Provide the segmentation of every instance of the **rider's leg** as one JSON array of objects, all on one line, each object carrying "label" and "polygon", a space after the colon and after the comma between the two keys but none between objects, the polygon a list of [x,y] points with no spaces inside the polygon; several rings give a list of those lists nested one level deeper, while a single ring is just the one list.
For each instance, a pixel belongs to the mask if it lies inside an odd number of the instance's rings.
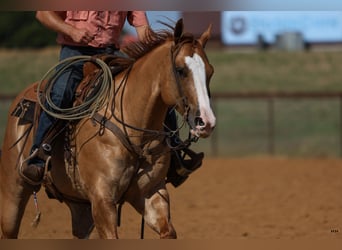
[{"label": "rider's leg", "polygon": [[[82,80],[83,76],[82,67],[83,67],[82,63],[77,65],[74,65],[64,71],[55,82],[51,91],[51,99],[54,105],[58,107],[63,108],[69,107],[72,103],[74,91],[78,83]],[[46,134],[50,129],[57,119],[51,116],[44,111],[42,111],[39,120],[38,125],[31,150],[31,154],[40,147]],[[39,157],[36,153],[29,161],[27,165],[23,166],[23,175],[34,182],[39,182],[43,178],[45,161]],[[70,51],[66,48],[62,48],[60,57],[61,61],[69,56],[73,56],[74,53],[70,53]]]},{"label": "rider's leg", "polygon": [[[83,78],[83,63],[77,63],[62,71],[63,72],[55,82],[51,92],[51,101],[58,107],[63,108],[67,108],[71,106],[76,88]],[[60,61],[75,56],[85,55],[92,56],[98,54],[115,54],[118,56],[126,57],[118,50],[111,48],[100,48],[84,47],[62,46],[60,54]],[[43,111],[40,117],[33,145],[31,149],[31,154],[38,148],[40,147],[46,134],[57,120]],[[27,165],[23,167],[23,175],[35,182],[39,182],[43,178],[44,172],[44,167],[45,163],[44,160],[34,155],[30,160]]]}]

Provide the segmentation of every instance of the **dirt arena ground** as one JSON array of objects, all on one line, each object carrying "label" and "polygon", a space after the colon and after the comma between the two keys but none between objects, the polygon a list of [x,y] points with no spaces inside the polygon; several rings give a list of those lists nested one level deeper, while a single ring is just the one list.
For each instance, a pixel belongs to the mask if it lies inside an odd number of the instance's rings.
[{"label": "dirt arena ground", "polygon": [[[170,185],[172,219],[179,238],[184,239],[328,239],[342,239],[342,160],[336,159],[298,159],[255,157],[236,159],[206,159],[202,167],[198,170],[181,186],[176,189]],[[40,209],[42,213],[41,221],[37,229],[31,228],[30,224],[35,216],[35,208],[32,199],[28,205],[20,233],[20,238],[71,239],[70,216],[67,208],[64,204],[46,198],[45,193],[41,191],[38,195]],[[126,203],[122,212],[122,224],[119,230],[119,237],[126,239],[138,239],[140,235],[140,216]],[[145,228],[145,238],[154,239],[158,236],[148,228]]]}]

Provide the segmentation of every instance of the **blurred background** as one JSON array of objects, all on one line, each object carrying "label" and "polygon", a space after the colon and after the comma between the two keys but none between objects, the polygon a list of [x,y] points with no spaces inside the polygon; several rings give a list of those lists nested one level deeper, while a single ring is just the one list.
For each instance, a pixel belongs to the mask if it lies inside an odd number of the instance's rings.
[{"label": "blurred background", "polygon": [[[157,30],[165,28],[158,20],[172,24],[180,18],[184,19],[185,29],[199,36],[211,22],[213,26],[212,37],[207,47],[208,58],[216,70],[211,82],[212,104],[216,112],[218,124],[211,138],[200,141],[193,146],[212,156],[244,156],[259,155],[309,157],[340,157],[342,153],[342,89],[340,67],[342,63],[342,11],[321,12],[317,11],[220,11],[207,12],[147,11],[152,28]],[[1,12],[0,19],[0,145],[4,135],[4,130],[10,103],[16,94],[31,83],[40,80],[47,70],[57,62],[59,49],[55,41],[56,34],[42,26],[34,17],[34,12],[18,12]],[[136,39],[133,29],[126,24],[122,39],[123,44]]]},{"label": "blurred background", "polygon": [[[212,38],[205,47],[208,57],[215,70],[211,83],[212,102],[217,118],[217,127],[210,138],[200,140],[193,145],[193,149],[204,151],[206,155],[203,166],[197,171],[179,188],[167,187],[172,198],[171,211],[179,238],[192,239],[288,239],[301,238],[306,240],[342,238],[342,207],[341,190],[342,160],[342,11],[312,12],[267,11],[195,12],[147,11],[153,29],[165,28],[157,20],[171,24],[180,18],[184,19],[185,30],[199,35],[212,23]],[[59,50],[55,40],[56,35],[35,21],[35,12],[0,12],[0,146],[2,143],[9,106],[15,95],[33,82],[39,81],[48,70],[57,63]],[[28,206],[19,238],[71,238],[70,213],[63,204],[51,201],[42,194],[42,213],[44,217],[36,231],[29,226],[36,213],[34,204]],[[128,206],[124,208],[120,238],[139,238],[140,218],[133,209]],[[136,35],[130,26],[126,26],[121,40],[123,44],[136,40]],[[145,238],[157,238],[156,234],[147,228]],[[182,137],[188,136],[184,128]]]}]

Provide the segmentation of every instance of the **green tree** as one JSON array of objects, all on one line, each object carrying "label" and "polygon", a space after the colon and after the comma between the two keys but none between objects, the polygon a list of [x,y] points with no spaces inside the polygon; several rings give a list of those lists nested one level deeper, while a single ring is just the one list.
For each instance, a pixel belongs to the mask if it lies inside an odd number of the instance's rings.
[{"label": "green tree", "polygon": [[35,16],[35,12],[31,12],[27,11],[23,12],[17,11],[13,11],[9,12],[0,12],[0,47],[13,48],[39,48],[47,46],[56,44],[55,40],[56,36],[55,32],[51,31],[45,27],[36,20]]}]

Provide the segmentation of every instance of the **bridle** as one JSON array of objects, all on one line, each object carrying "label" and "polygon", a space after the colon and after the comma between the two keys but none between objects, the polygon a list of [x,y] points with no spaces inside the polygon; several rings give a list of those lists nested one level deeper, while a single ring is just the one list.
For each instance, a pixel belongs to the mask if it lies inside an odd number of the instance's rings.
[{"label": "bridle", "polygon": [[[93,118],[94,120],[100,123],[102,128],[106,127],[116,134],[120,140],[130,152],[135,153],[139,158],[143,158],[146,153],[154,154],[154,150],[150,148],[147,152],[142,148],[152,140],[157,138],[164,137],[170,150],[178,150],[189,146],[193,142],[197,142],[198,137],[191,135],[189,131],[189,137],[183,141],[178,136],[180,130],[183,125],[172,131],[164,125],[168,131],[164,130],[153,130],[137,127],[126,123],[125,121],[123,109],[123,98],[129,74],[130,74],[133,64],[127,69],[121,81],[116,89],[110,107],[110,116],[108,119],[106,115],[99,117],[98,112]],[[184,94],[179,73],[176,66],[175,60],[179,52],[183,45],[190,42],[194,43],[194,41],[186,40],[171,47],[170,57],[172,68],[172,70],[180,97],[174,108],[178,105],[182,105],[184,110],[183,119],[183,124],[188,121],[188,113],[189,109],[188,101]],[[130,138],[133,137],[128,133],[128,129],[143,132],[144,136],[148,135],[150,139],[143,142],[139,145],[134,145]],[[115,98],[119,98],[121,110],[120,111],[121,117],[118,117],[115,113]],[[111,117],[115,119],[115,121],[122,125],[123,130],[117,127],[114,123],[110,121]],[[177,136],[177,146],[171,146],[171,138]],[[118,96],[118,93],[121,88],[121,96]],[[113,79],[114,84],[115,86],[115,79]]]}]

